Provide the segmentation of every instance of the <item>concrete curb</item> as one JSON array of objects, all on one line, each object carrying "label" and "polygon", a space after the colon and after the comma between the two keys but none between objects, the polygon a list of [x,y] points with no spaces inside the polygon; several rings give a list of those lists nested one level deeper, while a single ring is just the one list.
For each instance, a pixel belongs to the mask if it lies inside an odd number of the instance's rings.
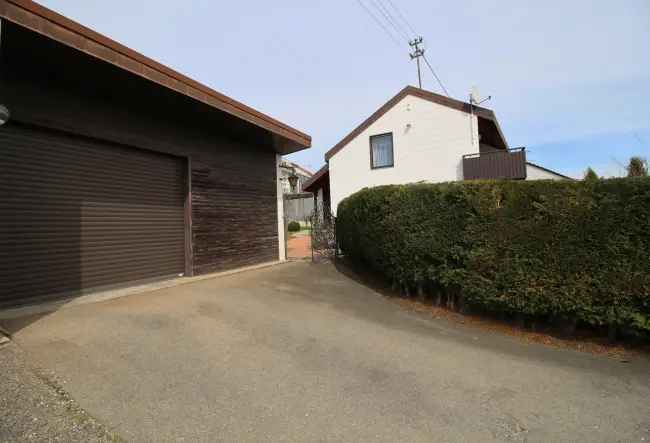
[{"label": "concrete curb", "polygon": [[231,270],[191,277],[180,277],[162,281],[132,286],[131,287],[109,290],[83,295],[73,298],[14,308],[4,310],[0,310],[0,320],[5,319],[10,319],[40,314],[55,311],[59,309],[84,304],[101,302],[131,295],[155,291],[215,278],[218,278],[288,263],[290,261],[280,261],[278,260]]}]

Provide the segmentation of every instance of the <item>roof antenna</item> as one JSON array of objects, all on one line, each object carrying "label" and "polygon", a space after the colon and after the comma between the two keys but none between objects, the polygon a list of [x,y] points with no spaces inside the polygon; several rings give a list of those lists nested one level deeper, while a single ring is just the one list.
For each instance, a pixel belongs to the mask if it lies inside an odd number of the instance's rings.
[{"label": "roof antenna", "polygon": [[477,106],[489,100],[493,97],[489,96],[481,101],[481,99],[480,94],[477,87],[476,86],[472,86],[469,96],[469,101],[471,105],[477,105]]},{"label": "roof antenna", "polygon": [[[475,85],[471,87],[469,95],[470,120],[471,144],[473,148],[475,144],[474,132],[473,127],[473,112],[474,106],[477,106],[491,99],[491,95],[486,98],[481,100],[480,94],[477,87]],[[479,149],[480,147],[480,135],[479,137]]]}]

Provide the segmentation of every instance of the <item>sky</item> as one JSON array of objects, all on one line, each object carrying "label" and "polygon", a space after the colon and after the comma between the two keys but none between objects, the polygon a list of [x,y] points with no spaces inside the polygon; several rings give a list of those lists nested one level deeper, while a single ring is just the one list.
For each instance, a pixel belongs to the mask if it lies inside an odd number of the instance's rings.
[{"label": "sky", "polygon": [[[588,165],[604,176],[622,175],[630,155],[650,158],[650,0],[484,1],[392,0],[416,33],[424,38],[426,55],[453,98],[466,100],[471,87],[476,86],[483,96],[493,96],[484,106],[494,110],[510,146],[527,146],[529,160],[571,176],[581,177]],[[314,171],[324,164],[323,154],[407,84],[417,85],[417,70],[409,58],[407,38],[387,25],[397,43],[369,15],[359,2],[380,18],[376,5],[381,2],[390,8],[389,0],[292,0],[227,2],[208,0],[129,0],[41,0],[42,4],[184,74],[312,136],[312,148],[288,157]],[[430,72],[423,72],[423,88],[442,92]],[[408,35],[413,34],[405,22],[400,22]]]}]

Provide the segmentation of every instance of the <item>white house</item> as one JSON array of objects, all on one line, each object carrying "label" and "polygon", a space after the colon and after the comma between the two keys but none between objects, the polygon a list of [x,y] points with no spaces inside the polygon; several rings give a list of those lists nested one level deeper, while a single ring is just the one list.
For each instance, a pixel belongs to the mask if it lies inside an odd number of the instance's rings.
[{"label": "white house", "polygon": [[565,179],[569,177],[527,162],[525,148],[510,149],[494,114],[491,110],[417,88],[409,86],[402,90],[346,136],[325,154],[326,165],[313,176],[303,189],[314,193],[319,204],[329,205],[334,214],[340,201],[360,189],[387,184],[400,184],[424,181],[429,182],[442,182],[472,179]]},{"label": "white house", "polygon": [[566,179],[570,180],[574,180],[573,178],[563,175],[557,172],[541,166],[530,162],[526,162],[526,180],[562,180]]}]

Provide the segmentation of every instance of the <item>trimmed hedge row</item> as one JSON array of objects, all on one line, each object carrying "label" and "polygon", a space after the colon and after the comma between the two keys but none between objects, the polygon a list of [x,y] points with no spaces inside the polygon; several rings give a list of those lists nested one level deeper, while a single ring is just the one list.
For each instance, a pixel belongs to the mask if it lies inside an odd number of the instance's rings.
[{"label": "trimmed hedge row", "polygon": [[341,202],[338,208],[337,237],[340,247],[346,256],[384,275],[407,294],[427,293],[454,303],[490,311],[524,315],[536,318],[549,317],[579,321],[593,325],[623,326],[641,331],[650,331],[650,178],[627,178],[591,181],[501,181],[383,186],[360,191]]}]

